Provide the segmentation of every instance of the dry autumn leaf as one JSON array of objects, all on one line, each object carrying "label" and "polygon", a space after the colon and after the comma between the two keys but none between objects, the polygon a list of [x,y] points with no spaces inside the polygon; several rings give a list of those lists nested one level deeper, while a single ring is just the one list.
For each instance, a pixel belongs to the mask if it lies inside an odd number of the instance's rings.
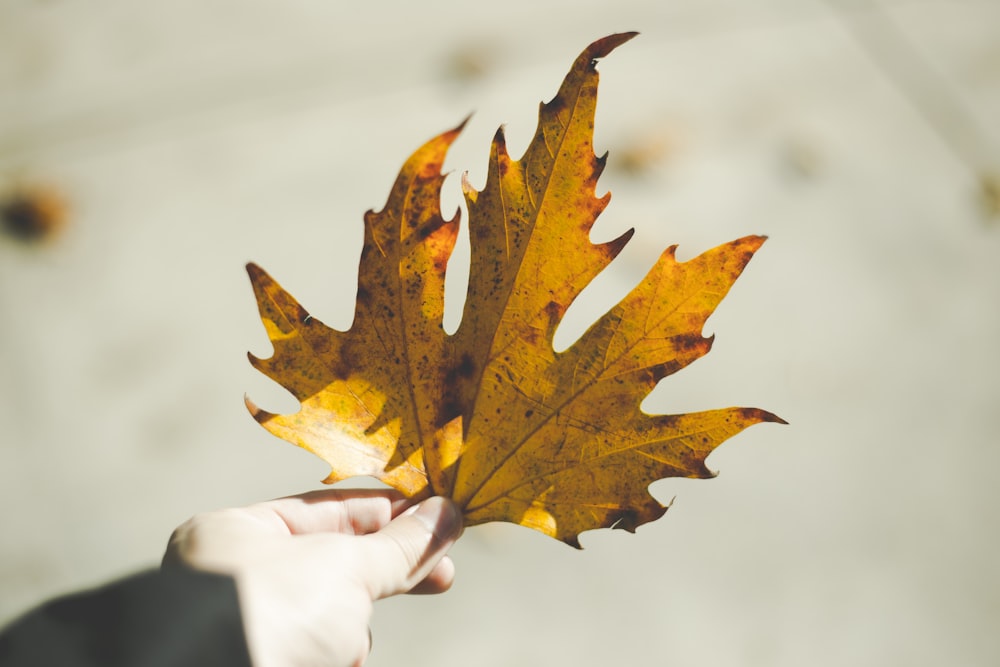
[{"label": "dry autumn leaf", "polygon": [[16,189],[0,201],[0,230],[12,237],[23,242],[34,243],[53,239],[65,225],[67,216],[67,208],[65,199],[60,192],[51,187],[34,185]]},{"label": "dry autumn leaf", "polygon": [[459,230],[459,215],[446,221],[439,210],[443,160],[462,126],[430,140],[406,161],[382,211],[366,213],[355,318],[348,332],[325,327],[256,264],[248,266],[263,322],[275,349],[270,359],[250,358],[255,367],[288,389],[302,404],[296,414],[272,415],[246,399],[252,415],[269,431],[320,456],[333,467],[327,483],[359,475],[372,476],[412,497],[447,496],[462,507],[467,525],[500,520],[525,525],[578,547],[580,532],[605,526],[633,530],[667,511],[646,489],[653,481],[668,477],[711,477],[704,458],[723,441],[754,423],[782,420],[758,408],[731,408],[679,415],[646,415],[638,406],[657,382],[708,352],[713,339],[701,336],[703,325],[765,238],[753,235],[722,245],[686,262],[677,262],[671,247],[636,288],[564,352],[553,351],[555,329],[573,298],[623,249],[632,232],[604,245],[590,243],[589,230],[610,199],[594,195],[605,158],[595,158],[592,142],[598,79],[595,62],[635,35],[628,33],[609,36],[590,45],[576,60],[554,99],[541,106],[536,134],[520,161],[507,155],[502,129],[493,140],[485,189],[477,191],[464,181],[472,249],[470,279],[461,326],[450,336],[443,328],[445,269]]}]

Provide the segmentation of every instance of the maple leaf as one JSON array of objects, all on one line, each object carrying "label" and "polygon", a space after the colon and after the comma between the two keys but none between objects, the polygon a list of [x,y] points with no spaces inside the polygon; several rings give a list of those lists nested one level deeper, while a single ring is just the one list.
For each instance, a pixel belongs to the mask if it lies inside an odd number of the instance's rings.
[{"label": "maple leaf", "polygon": [[330,328],[315,318],[257,265],[247,265],[263,321],[275,351],[269,359],[250,356],[252,365],[288,389],[302,403],[298,413],[270,414],[247,399],[248,410],[267,430],[322,457],[332,468],[328,484],[356,475],[372,476],[412,497],[447,496],[462,508],[467,526],[500,519],[528,526],[578,547],[580,532],[604,526],[632,530],[667,511],[647,490],[652,481],[668,477],[712,477],[704,459],[723,441],[752,424],[781,419],[756,408],[731,408],[679,415],[647,415],[638,406],[659,380],[707,353],[713,341],[701,334],[703,325],[765,238],[750,235],[679,263],[670,247],[638,286],[562,353],[552,349],[553,334],[568,306],[629,241],[632,231],[609,243],[591,244],[589,231],[611,196],[595,197],[596,183],[606,160],[595,156],[592,142],[598,80],[595,62],[635,35],[625,32],[592,43],[576,60],[556,96],[540,107],[537,132],[520,161],[508,156],[502,127],[492,142],[485,188],[478,192],[463,178],[471,242],[470,278],[461,325],[451,336],[443,328],[445,270],[459,230],[459,213],[447,221],[440,212],[441,166],[462,125],[431,140],[405,161],[382,211],[366,213],[354,324],[346,332]]}]

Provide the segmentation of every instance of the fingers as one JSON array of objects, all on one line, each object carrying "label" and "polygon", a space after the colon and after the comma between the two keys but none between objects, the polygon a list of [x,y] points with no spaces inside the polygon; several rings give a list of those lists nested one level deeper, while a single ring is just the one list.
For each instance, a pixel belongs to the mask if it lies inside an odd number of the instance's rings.
[{"label": "fingers", "polygon": [[374,600],[409,591],[426,580],[421,589],[429,592],[444,590],[449,586],[454,575],[454,568],[449,562],[442,564],[444,555],[461,533],[462,527],[460,510],[450,501],[440,497],[433,497],[400,514],[382,529],[363,538],[362,545],[366,566],[361,575]]},{"label": "fingers", "polygon": [[430,574],[408,591],[409,594],[423,595],[424,594],[438,594],[443,593],[450,589],[454,581],[455,573],[455,567],[454,563],[449,556],[445,555],[437,564],[433,569]]},{"label": "fingers", "polygon": [[304,534],[322,532],[330,532],[363,535],[377,531],[387,524],[407,503],[405,497],[397,491],[390,489],[329,489],[309,492],[254,505],[253,509],[273,513],[283,522],[291,534]]}]

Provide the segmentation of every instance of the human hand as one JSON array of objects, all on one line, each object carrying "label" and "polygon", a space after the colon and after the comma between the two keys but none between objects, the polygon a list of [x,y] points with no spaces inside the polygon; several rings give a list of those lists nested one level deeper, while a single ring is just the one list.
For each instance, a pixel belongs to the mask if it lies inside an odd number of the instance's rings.
[{"label": "human hand", "polygon": [[253,505],[198,514],[177,528],[171,537],[163,562],[233,575],[236,582],[250,654],[255,667],[323,665],[333,667],[362,665],[371,649],[369,625],[374,600],[406,592],[439,593],[449,589],[454,577],[454,564],[445,554],[461,533],[461,514],[452,502],[436,496],[415,505],[393,490],[331,490],[313,492]]}]

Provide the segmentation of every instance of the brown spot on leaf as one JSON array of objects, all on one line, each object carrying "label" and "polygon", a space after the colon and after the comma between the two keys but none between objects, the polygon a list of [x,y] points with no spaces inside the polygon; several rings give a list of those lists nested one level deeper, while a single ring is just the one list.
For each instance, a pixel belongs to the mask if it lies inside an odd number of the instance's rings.
[{"label": "brown spot on leaf", "polygon": [[461,362],[455,369],[458,376],[465,379],[470,379],[475,373],[476,365],[474,360],[469,353],[463,355]]},{"label": "brown spot on leaf", "polygon": [[458,363],[447,371],[445,375],[445,381],[447,385],[452,385],[461,380],[468,380],[472,378],[476,371],[476,363],[470,354],[466,353]]},{"label": "brown spot on leaf", "polygon": [[711,338],[706,338],[699,332],[687,333],[674,336],[671,340],[674,349],[684,352],[695,352],[700,351],[711,345]]},{"label": "brown spot on leaf", "polygon": [[553,99],[544,105],[544,110],[550,114],[557,115],[567,108],[567,103],[564,97],[560,95],[556,95]]}]

